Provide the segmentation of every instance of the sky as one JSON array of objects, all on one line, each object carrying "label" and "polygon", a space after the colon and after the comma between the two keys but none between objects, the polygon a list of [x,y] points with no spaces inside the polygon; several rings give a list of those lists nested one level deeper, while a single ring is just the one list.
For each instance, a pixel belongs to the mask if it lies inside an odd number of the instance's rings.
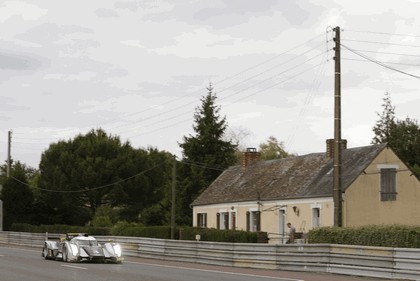
[{"label": "sky", "polygon": [[339,25],[341,38],[341,136],[348,141],[348,148],[369,145],[373,137],[372,129],[381,111],[385,93],[389,93],[398,119],[420,119],[420,16],[420,1],[301,0],[195,0],[88,0],[59,1],[53,0],[0,0],[0,155],[7,160],[8,132],[12,130],[11,159],[37,168],[43,152],[52,144],[100,128],[137,148],[153,147],[182,157],[179,145],[184,136],[193,134],[193,115],[211,83],[217,97],[216,102],[228,124],[227,137],[239,140],[242,148],[257,147],[271,136],[283,143],[286,151],[300,155],[325,151],[325,140],[334,137],[334,28]]}]

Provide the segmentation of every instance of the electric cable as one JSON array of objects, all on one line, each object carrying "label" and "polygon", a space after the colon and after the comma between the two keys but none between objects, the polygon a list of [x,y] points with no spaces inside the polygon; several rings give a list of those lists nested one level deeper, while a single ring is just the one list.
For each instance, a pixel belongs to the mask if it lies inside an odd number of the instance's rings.
[{"label": "electric cable", "polygon": [[161,163],[156,165],[144,171],[138,173],[132,176],[116,181],[112,183],[103,185],[101,186],[90,188],[86,187],[85,189],[75,190],[59,190],[47,189],[31,186],[27,183],[23,182],[16,178],[12,176],[9,177],[12,178],[12,179],[31,188],[35,189],[49,192],[62,193],[84,193],[97,190],[103,189],[107,187],[111,186],[127,181],[136,177],[144,174],[166,163],[164,162]]},{"label": "electric cable", "polygon": [[385,64],[372,58],[371,58],[352,49],[343,44],[340,43],[341,46],[359,56],[367,60],[379,65],[383,67],[405,75],[410,76],[415,78],[420,79],[420,76],[415,75],[395,68]]},{"label": "electric cable", "polygon": [[383,35],[400,36],[407,37],[420,38],[420,36],[416,35],[407,34],[397,33],[380,32],[370,31],[357,30],[347,29],[343,29],[343,31],[348,32],[362,33],[373,34]]},{"label": "electric cable", "polygon": [[378,44],[394,46],[400,46],[409,47],[420,48],[420,45],[413,45],[405,44],[393,43],[387,42],[373,41],[365,40],[347,39],[341,39],[341,43],[343,41],[356,42],[372,44]]}]

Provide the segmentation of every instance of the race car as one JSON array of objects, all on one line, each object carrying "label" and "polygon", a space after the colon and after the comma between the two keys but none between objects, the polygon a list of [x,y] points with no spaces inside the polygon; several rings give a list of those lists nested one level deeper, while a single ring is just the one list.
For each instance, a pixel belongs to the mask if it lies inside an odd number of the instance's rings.
[{"label": "race car", "polygon": [[107,262],[120,263],[123,261],[121,247],[119,244],[111,241],[101,245],[94,237],[87,234],[79,233],[66,233],[68,234],[60,236],[60,241],[53,241],[49,240],[45,241],[42,251],[42,256],[47,259],[61,260],[65,262],[81,262],[85,261],[100,262]]}]

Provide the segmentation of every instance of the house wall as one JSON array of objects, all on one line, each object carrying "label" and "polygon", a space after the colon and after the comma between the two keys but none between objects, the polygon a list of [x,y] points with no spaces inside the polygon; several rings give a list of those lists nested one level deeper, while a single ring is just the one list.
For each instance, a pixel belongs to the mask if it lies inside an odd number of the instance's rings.
[{"label": "house wall", "polygon": [[[391,149],[384,149],[355,181],[346,191],[344,197],[343,212],[344,216],[343,220],[345,226],[357,226],[373,224],[393,224],[416,225],[420,225],[420,182],[400,160]],[[397,193],[395,201],[381,201],[380,186],[380,168],[385,166],[397,167],[396,180],[396,189]]]},{"label": "house wall", "polygon": [[[263,201],[258,204],[256,202],[246,202],[222,204],[195,206],[193,209],[193,225],[197,227],[197,213],[207,213],[207,228],[217,228],[217,213],[223,213],[228,212],[230,220],[232,212],[236,214],[236,230],[247,230],[247,212],[260,212],[260,219],[261,231],[269,232],[270,243],[283,243],[287,241],[287,237],[288,229],[286,225],[289,221],[295,227],[297,232],[306,232],[313,228],[314,212],[314,208],[319,209],[319,226],[331,226],[333,223],[333,200],[330,196],[326,198],[296,199],[273,201]],[[232,229],[231,221],[228,229]],[[255,232],[255,229],[250,230]]]}]

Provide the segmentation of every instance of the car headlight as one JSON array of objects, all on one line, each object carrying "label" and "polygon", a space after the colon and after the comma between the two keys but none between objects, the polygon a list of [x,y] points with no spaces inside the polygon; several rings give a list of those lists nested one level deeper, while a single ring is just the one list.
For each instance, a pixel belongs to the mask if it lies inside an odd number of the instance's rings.
[{"label": "car headlight", "polygon": [[77,245],[74,244],[70,244],[70,246],[73,256],[76,256],[78,253],[78,249]]},{"label": "car headlight", "polygon": [[121,247],[119,244],[117,244],[113,245],[113,247],[114,251],[117,256],[117,257],[121,257],[122,252]]}]

